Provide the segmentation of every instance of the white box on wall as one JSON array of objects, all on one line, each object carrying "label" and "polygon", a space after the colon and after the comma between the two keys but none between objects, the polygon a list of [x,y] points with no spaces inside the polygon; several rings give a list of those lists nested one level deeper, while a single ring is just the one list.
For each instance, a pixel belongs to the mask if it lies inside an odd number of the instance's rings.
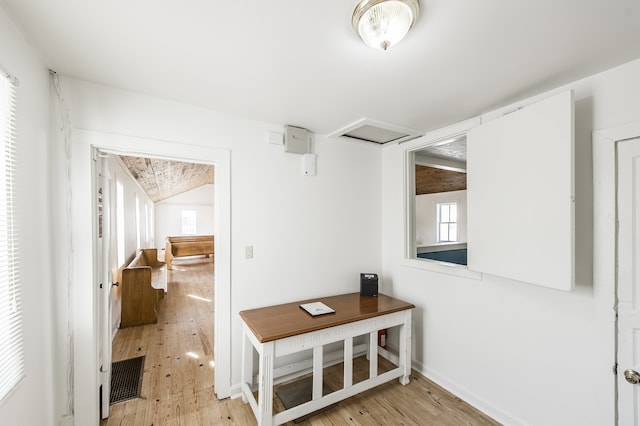
[{"label": "white box on wall", "polygon": [[314,154],[304,154],[302,158],[303,158],[303,174],[308,176],[312,176],[316,175],[316,155]]},{"label": "white box on wall", "polygon": [[285,152],[291,153],[304,154],[311,152],[311,133],[306,129],[289,125],[285,126],[284,137]]}]

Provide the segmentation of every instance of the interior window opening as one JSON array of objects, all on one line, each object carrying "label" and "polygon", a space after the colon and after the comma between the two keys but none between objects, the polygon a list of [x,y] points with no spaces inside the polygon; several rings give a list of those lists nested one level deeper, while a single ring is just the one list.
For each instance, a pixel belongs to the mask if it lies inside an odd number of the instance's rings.
[{"label": "interior window opening", "polygon": [[413,212],[411,233],[413,238],[409,248],[409,257],[417,260],[435,261],[467,266],[467,245],[466,218],[467,212],[466,135],[460,135],[444,140],[430,143],[410,152],[409,164],[414,173],[410,188],[410,198],[413,202]]}]

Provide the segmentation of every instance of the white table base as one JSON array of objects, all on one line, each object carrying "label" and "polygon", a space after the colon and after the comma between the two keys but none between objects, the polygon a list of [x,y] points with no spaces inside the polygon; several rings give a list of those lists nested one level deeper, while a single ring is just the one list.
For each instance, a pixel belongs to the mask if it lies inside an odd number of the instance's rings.
[{"label": "white table base", "polygon": [[[402,385],[408,384],[411,371],[411,308],[354,322],[263,343],[259,341],[243,321],[242,359],[242,397],[244,402],[250,404],[259,425],[264,426],[279,425],[308,414],[389,381],[398,378]],[[313,388],[311,401],[301,404],[273,415],[274,360],[278,357],[310,349],[313,349]],[[322,394],[323,346],[340,341],[344,341],[344,373],[343,388],[324,396]],[[353,337],[369,334],[369,343],[368,356],[370,365],[369,378],[356,384],[352,384],[353,362]],[[391,328],[399,325],[399,350],[397,355],[377,346],[378,330]],[[258,394],[257,401],[253,393],[254,388],[253,353],[254,349],[259,354],[259,361],[257,382]],[[383,356],[397,367],[378,375],[378,355]]]}]

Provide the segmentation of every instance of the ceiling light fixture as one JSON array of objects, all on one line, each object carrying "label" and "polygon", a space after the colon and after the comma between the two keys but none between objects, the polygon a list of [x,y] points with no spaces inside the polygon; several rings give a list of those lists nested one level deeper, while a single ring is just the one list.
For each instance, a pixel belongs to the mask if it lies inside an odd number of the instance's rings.
[{"label": "ceiling light fixture", "polygon": [[352,25],[357,35],[368,45],[374,48],[385,50],[402,40],[416,21],[418,17],[420,5],[418,0],[362,0],[356,7],[353,13],[352,20]]}]

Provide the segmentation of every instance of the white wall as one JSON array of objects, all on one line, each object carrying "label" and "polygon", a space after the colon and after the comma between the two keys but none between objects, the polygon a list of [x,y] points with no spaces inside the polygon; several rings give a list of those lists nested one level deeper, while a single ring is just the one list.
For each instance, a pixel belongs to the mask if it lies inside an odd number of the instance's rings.
[{"label": "white wall", "polygon": [[[414,303],[414,359],[416,368],[485,410],[511,424],[612,424],[613,396],[613,359],[612,284],[593,283],[591,268],[592,239],[591,130],[638,121],[640,108],[640,61],[634,62],[572,85],[576,90],[576,222],[577,288],[569,294],[493,277],[472,280],[404,266],[403,181],[401,146],[390,146],[383,149],[317,137],[318,175],[310,178],[300,174],[300,158],[266,142],[266,131],[278,131],[282,127],[224,116],[202,109],[70,79],[62,79],[73,128],[179,142],[198,147],[218,146],[232,150],[232,336],[239,336],[238,311],[262,305],[358,289],[358,272],[381,270],[381,290]],[[0,8],[0,58],[4,67],[21,79],[18,97],[17,201],[22,229],[22,253],[38,253],[38,267],[22,268],[25,346],[27,377],[14,394],[0,404],[2,424],[53,425],[69,412],[67,379],[69,371],[69,260],[72,256],[67,245],[73,225],[69,220],[65,146],[59,132],[59,109],[52,107],[55,135],[49,142],[48,71]],[[255,259],[244,260],[244,245],[254,245]],[[232,359],[240,358],[239,338],[232,341]],[[232,382],[239,382],[239,367],[232,364]],[[486,119],[503,113],[499,110],[487,114]]]},{"label": "white wall", "polygon": [[[29,425],[53,425],[54,397],[53,379],[65,381],[67,363],[58,352],[52,352],[52,344],[64,346],[64,342],[52,341],[51,309],[63,309],[66,304],[66,295],[57,295],[52,292],[51,262],[49,224],[49,149],[48,145],[49,123],[49,88],[48,71],[29,46],[1,7],[0,9],[0,63],[5,70],[18,78],[20,82],[17,93],[16,203],[20,233],[21,273],[24,346],[26,377],[13,394],[0,403],[0,417],[2,424]],[[51,302],[59,297],[62,301],[60,305]],[[52,368],[55,363],[60,370],[54,372]],[[61,409],[56,404],[56,413]]]},{"label": "white wall", "polygon": [[416,246],[427,246],[437,243],[437,204],[454,202],[457,203],[458,213],[458,236],[457,241],[462,242],[467,242],[467,225],[466,221],[467,203],[467,190],[438,193],[417,195],[415,198],[415,212]]},{"label": "white wall", "polygon": [[181,220],[181,210],[196,210],[196,233],[199,235],[210,235],[214,234],[214,201],[215,189],[213,184],[208,184],[202,186],[159,202],[155,204],[155,235],[156,247],[162,250],[165,246],[165,241],[167,236],[175,236],[182,235]]},{"label": "white wall", "polygon": [[[404,260],[403,175],[403,145],[386,147],[383,152],[383,202],[382,224],[383,258],[382,290],[414,303],[417,307],[414,313],[414,366],[426,375],[507,424],[548,425],[596,425],[613,424],[614,394],[612,368],[614,360],[613,283],[594,283],[592,278],[593,228],[593,190],[591,132],[596,129],[640,121],[640,59],[626,65],[569,85],[576,93],[576,289],[572,292],[562,292],[486,275],[477,280],[408,266]],[[484,114],[483,121],[500,116],[514,105]]]},{"label": "white wall", "polygon": [[[130,137],[146,141],[139,146],[131,145],[127,148],[137,155],[143,155],[139,148],[149,141],[166,141],[189,145],[189,151],[213,147],[231,150],[231,248],[231,354],[231,384],[237,386],[240,380],[240,370],[235,361],[241,357],[239,312],[244,309],[325,295],[359,291],[359,272],[378,270],[381,264],[380,217],[381,152],[378,146],[338,141],[317,136],[314,144],[318,160],[318,176],[304,176],[301,171],[301,155],[283,153],[283,147],[267,144],[268,131],[282,131],[282,125],[271,125],[223,115],[207,110],[135,93],[101,86],[65,77],[61,82],[74,129],[84,129],[112,138]],[[245,260],[243,248],[247,245],[254,246],[254,259]],[[56,182],[64,188],[67,184],[58,175]],[[58,142],[54,149],[58,152],[64,148]]]}]

